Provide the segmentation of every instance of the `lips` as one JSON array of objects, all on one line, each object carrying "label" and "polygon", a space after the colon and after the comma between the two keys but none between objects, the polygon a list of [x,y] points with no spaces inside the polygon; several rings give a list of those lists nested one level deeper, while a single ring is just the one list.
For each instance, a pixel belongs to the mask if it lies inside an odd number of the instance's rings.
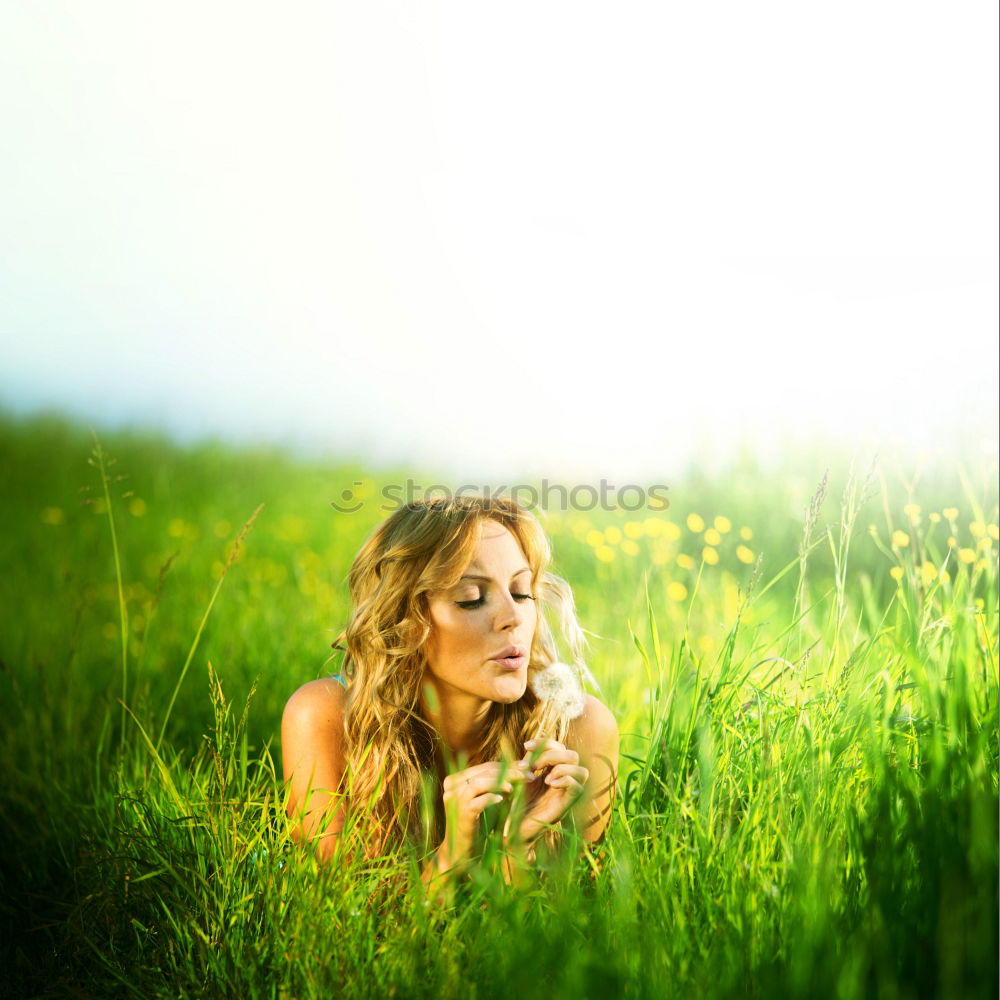
[{"label": "lips", "polygon": [[526,647],[519,645],[513,645],[499,652],[493,659],[502,665],[511,669],[518,669],[526,664],[528,656],[528,651]]}]

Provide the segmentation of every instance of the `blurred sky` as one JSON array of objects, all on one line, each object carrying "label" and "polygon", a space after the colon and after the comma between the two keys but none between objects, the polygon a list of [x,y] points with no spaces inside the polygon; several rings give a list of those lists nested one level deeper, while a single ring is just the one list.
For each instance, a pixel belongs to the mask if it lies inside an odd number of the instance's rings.
[{"label": "blurred sky", "polygon": [[167,428],[185,440],[213,432],[455,469],[457,474],[669,475],[691,457],[722,461],[741,440],[764,453],[813,435],[931,447],[964,437],[981,450],[993,448],[998,389],[998,11],[996,3],[719,3],[467,2],[256,3],[17,0],[0,5],[0,403],[21,412],[54,405],[104,426],[134,421]]}]

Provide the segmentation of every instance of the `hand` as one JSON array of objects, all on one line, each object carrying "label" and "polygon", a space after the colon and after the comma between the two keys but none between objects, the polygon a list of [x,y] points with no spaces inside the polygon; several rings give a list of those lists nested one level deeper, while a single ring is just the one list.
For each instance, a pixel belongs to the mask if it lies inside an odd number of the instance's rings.
[{"label": "hand", "polygon": [[443,782],[443,800],[446,816],[445,839],[438,852],[442,865],[448,867],[467,856],[473,846],[480,815],[489,806],[503,801],[505,795],[512,793],[515,783],[525,782],[526,767],[506,762],[485,762],[448,775]]},{"label": "hand", "polygon": [[588,769],[579,765],[579,754],[553,739],[530,740],[524,745],[529,754],[519,764],[530,765],[535,775],[527,810],[521,817],[517,827],[516,837],[520,844],[529,848],[548,826],[556,823],[583,794],[585,784],[589,777]]}]

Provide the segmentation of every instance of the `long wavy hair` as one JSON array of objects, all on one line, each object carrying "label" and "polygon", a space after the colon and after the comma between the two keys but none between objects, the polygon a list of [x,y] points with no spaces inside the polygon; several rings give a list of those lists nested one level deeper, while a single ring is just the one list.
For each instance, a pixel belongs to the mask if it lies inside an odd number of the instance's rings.
[{"label": "long wavy hair", "polygon": [[[481,523],[489,519],[509,529],[519,543],[529,565],[539,614],[527,664],[529,683],[522,698],[510,704],[492,703],[487,711],[479,745],[470,755],[468,765],[499,759],[516,760],[525,741],[542,736],[564,741],[570,722],[557,702],[541,699],[532,691],[531,678],[561,658],[555,639],[557,629],[567,648],[562,660],[574,667],[579,679],[592,678],[583,658],[586,640],[577,619],[571,587],[548,570],[552,551],[542,526],[529,511],[505,497],[467,496],[414,502],[400,508],[377,527],[359,551],[348,575],[351,603],[348,623],[333,646],[345,650],[343,668],[348,688],[345,717],[347,755],[345,772],[349,822],[345,830],[370,860],[411,839],[430,851],[445,834],[439,783],[445,775],[443,742],[419,708],[422,683],[428,663],[423,649],[432,629],[427,594],[454,586],[473,557]],[[560,833],[556,829],[544,834],[549,847],[555,847]]]}]

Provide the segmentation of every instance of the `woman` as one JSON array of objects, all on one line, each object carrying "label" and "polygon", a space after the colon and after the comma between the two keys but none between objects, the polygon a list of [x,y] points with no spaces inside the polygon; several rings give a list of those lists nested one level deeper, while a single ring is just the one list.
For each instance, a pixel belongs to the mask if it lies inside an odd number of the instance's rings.
[{"label": "woman", "polygon": [[[565,823],[574,824],[586,841],[598,842],[610,821],[618,763],[618,727],[609,709],[581,688],[583,634],[575,618],[571,592],[565,582],[547,571],[551,549],[540,525],[531,513],[505,498],[467,497],[413,503],[399,509],[377,527],[356,558],[349,575],[352,608],[347,626],[335,645],[345,642],[344,678],[322,678],[303,685],[289,699],[282,720],[283,761],[295,839],[316,842],[321,860],[329,859],[342,836],[352,832],[365,856],[373,859],[410,836],[434,849],[422,872],[426,885],[471,862],[484,810],[516,797],[520,808],[511,811],[503,830],[507,878],[534,862],[537,842],[557,843]],[[560,664],[546,609],[554,614],[577,667]],[[427,787],[434,807],[433,819],[421,807]]]}]

